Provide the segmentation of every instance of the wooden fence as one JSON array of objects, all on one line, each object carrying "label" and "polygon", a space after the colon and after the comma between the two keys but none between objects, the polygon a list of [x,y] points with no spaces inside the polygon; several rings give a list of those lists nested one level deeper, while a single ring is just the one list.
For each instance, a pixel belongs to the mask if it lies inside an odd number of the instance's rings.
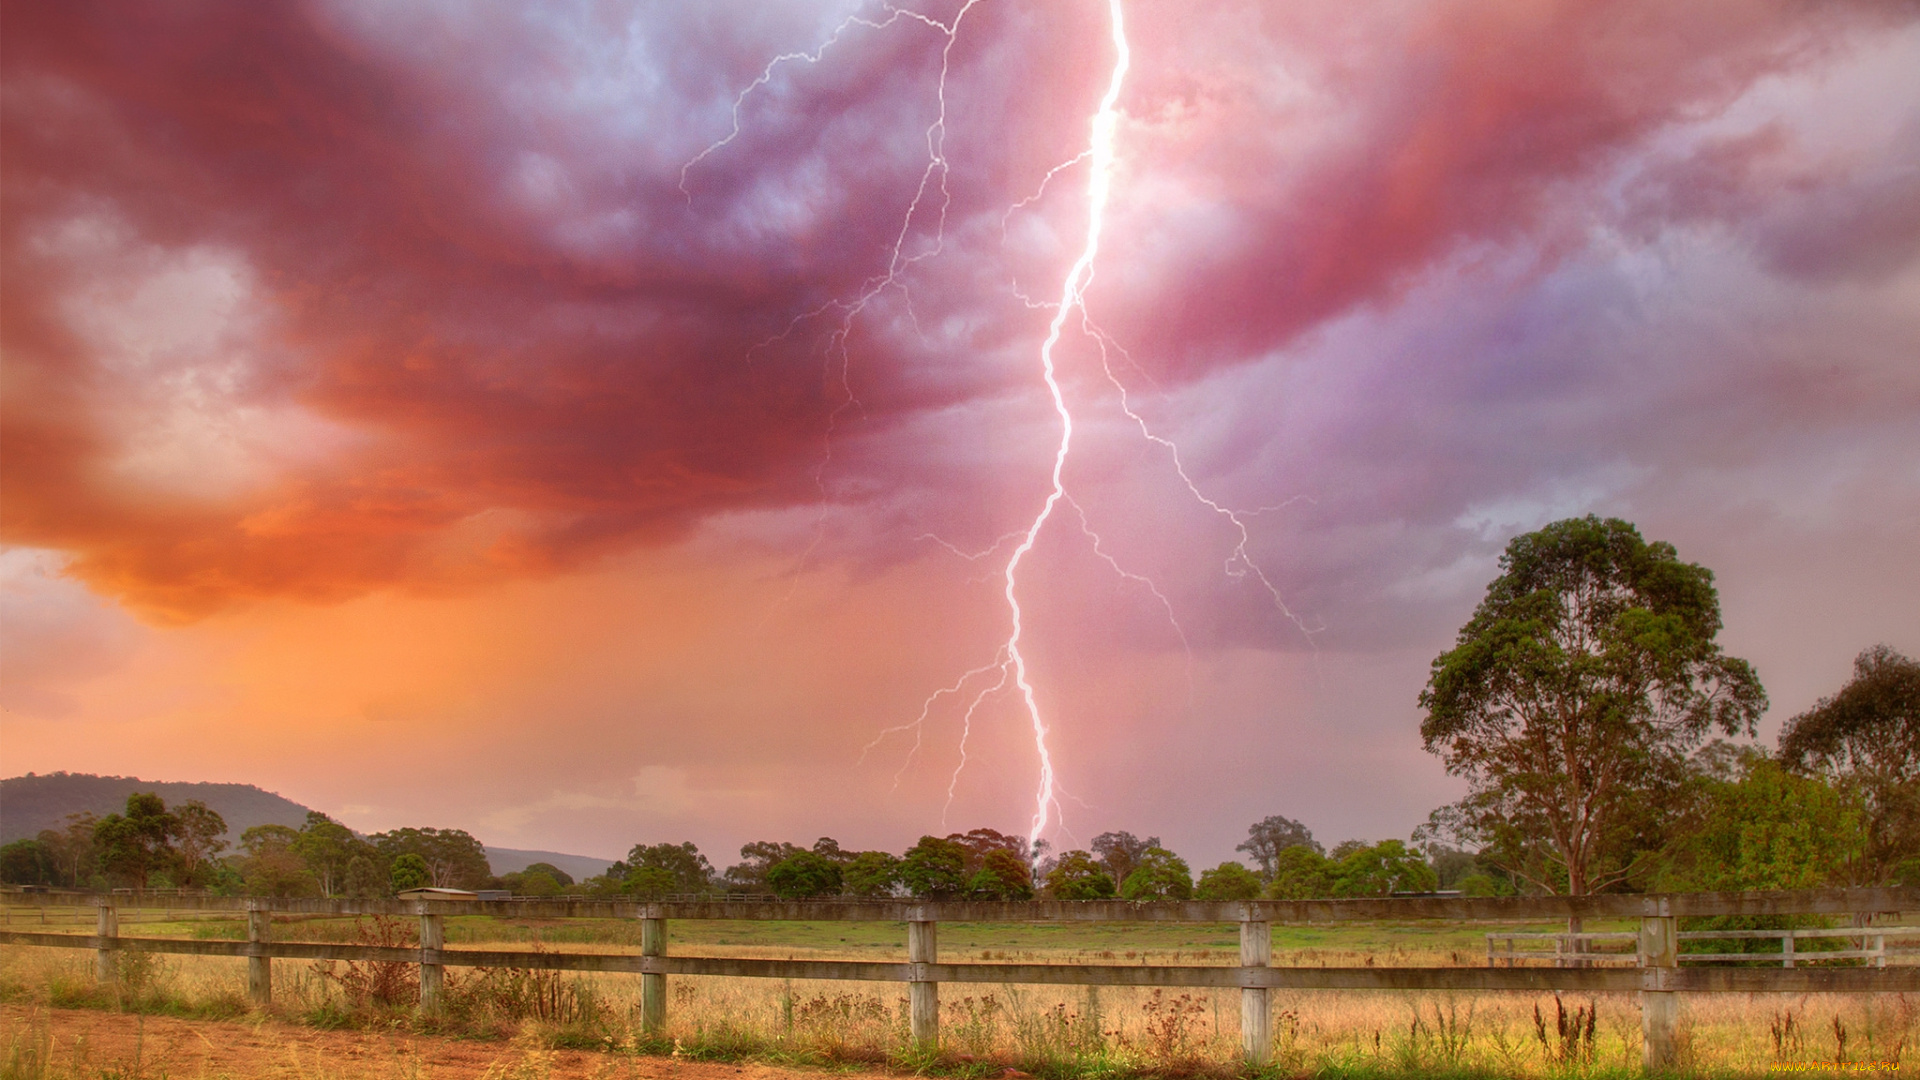
[{"label": "wooden fence", "polygon": [[[938,985],[952,983],[1239,988],[1243,1052],[1256,1063],[1271,1051],[1269,992],[1274,989],[1637,992],[1641,1000],[1646,1067],[1659,1070],[1674,1063],[1680,994],[1694,992],[1920,992],[1920,965],[1886,964],[1859,965],[1857,952],[1798,954],[1798,967],[1681,967],[1705,955],[1682,954],[1678,919],[1710,917],[1851,916],[1857,928],[1838,932],[1858,939],[1875,917],[1920,911],[1920,887],[1782,892],[1491,898],[1422,897],[1352,900],[1209,902],[1025,902],[803,901],[388,900],[250,899],[165,895],[19,894],[6,899],[40,909],[94,908],[92,934],[0,930],[0,944],[93,949],[101,981],[115,979],[115,951],[247,957],[249,999],[263,1006],[272,1000],[272,959],[385,961],[419,964],[422,1010],[440,1007],[447,965],[637,973],[642,977],[642,1026],[656,1032],[665,1025],[668,975],[903,982],[909,986],[910,1036],[923,1046],[938,1043]],[[1271,924],[1437,920],[1514,922],[1570,919],[1638,919],[1631,967],[1603,966],[1587,955],[1575,966],[1517,966],[1515,957],[1489,957],[1488,967],[1273,967]],[[1140,922],[1237,923],[1240,945],[1239,966],[941,963],[936,934],[940,922]],[[671,920],[889,921],[906,925],[907,962],[727,958],[668,955],[667,923]],[[445,948],[444,919],[451,915],[488,915],[512,918],[637,918],[641,924],[640,954],[531,952]],[[419,946],[403,947],[273,941],[270,932],[273,914],[321,916],[394,915],[419,918]],[[161,910],[165,915],[246,914],[246,941],[120,936],[121,909]],[[1765,938],[1780,932],[1737,931],[1735,937]],[[1629,934],[1576,935],[1629,940]],[[1865,934],[1900,936],[1892,927]]]},{"label": "wooden fence", "polygon": [[[1683,947],[1688,941],[1779,941],[1778,951],[1748,952],[1682,951],[1681,962],[1778,962],[1783,968],[1794,968],[1797,963],[1843,960],[1864,960],[1882,969],[1896,953],[1889,950],[1888,938],[1898,942],[1920,940],[1920,927],[1864,928],[1846,929],[1757,929],[1710,931],[1681,931],[1677,936]],[[1496,931],[1486,933],[1488,966],[1513,966],[1516,962],[1548,960],[1558,967],[1612,963],[1638,964],[1636,932],[1529,933]],[[1859,943],[1852,948],[1802,950],[1798,942],[1839,939],[1848,943]],[[1540,943],[1551,948],[1520,948],[1518,943]]]}]

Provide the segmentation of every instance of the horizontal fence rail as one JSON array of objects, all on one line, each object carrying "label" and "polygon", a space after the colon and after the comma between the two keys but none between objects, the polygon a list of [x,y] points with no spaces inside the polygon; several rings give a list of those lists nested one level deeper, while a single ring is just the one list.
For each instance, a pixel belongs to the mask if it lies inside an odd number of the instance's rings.
[{"label": "horizontal fence rail", "polygon": [[[1781,950],[1769,952],[1681,952],[1677,959],[1682,963],[1776,961],[1788,969],[1807,962],[1862,959],[1872,960],[1875,967],[1885,967],[1890,953],[1886,942],[1920,938],[1920,927],[1888,928],[1681,931],[1678,941],[1733,940],[1781,941]],[[1639,936],[1632,932],[1536,933],[1492,931],[1486,934],[1489,967],[1503,961],[1512,967],[1516,961],[1552,961],[1559,967],[1573,962],[1638,962],[1640,957],[1633,947]],[[1856,949],[1801,951],[1795,943],[1812,939],[1843,939],[1862,942]],[[1599,950],[1589,947],[1597,943],[1627,944],[1627,950]],[[1516,942],[1546,942],[1553,948],[1516,948]],[[1506,949],[1495,948],[1498,942],[1505,942]]]},{"label": "horizontal fence rail", "polygon": [[1281,901],[969,901],[859,900],[760,901],[521,898],[506,900],[403,900],[213,897],[169,892],[104,894],[64,891],[9,894],[14,903],[91,908],[106,900],[125,908],[238,913],[259,909],[279,914],[412,916],[423,902],[446,915],[506,915],[535,918],[650,918],[694,920],[944,922],[1124,922],[1229,923],[1245,921],[1304,923],[1441,920],[1466,921],[1522,921],[1656,917],[1701,917],[1895,913],[1916,910],[1920,887],[1889,887],[1758,892],[1501,897],[1430,897]]},{"label": "horizontal fence rail", "polygon": [[[423,1011],[439,1008],[447,966],[638,974],[641,978],[642,1025],[655,1032],[665,1024],[668,975],[906,983],[913,1040],[931,1046],[938,1038],[938,986],[942,983],[1033,984],[1240,989],[1242,1048],[1250,1060],[1263,1061],[1271,1052],[1269,990],[1583,991],[1640,993],[1646,1066],[1654,1070],[1672,1065],[1680,994],[1726,992],[1920,992],[1920,965],[1888,965],[1886,941],[1920,937],[1920,928],[1862,926],[1876,916],[1920,911],[1920,888],[1878,888],[1783,892],[1492,898],[1414,897],[1350,900],[1209,902],[995,902],[515,899],[509,900],[422,899],[394,900],[228,898],[177,894],[35,892],[6,895],[8,927],[17,908],[27,905],[45,925],[92,916],[93,934],[0,930],[0,944],[94,950],[99,980],[115,979],[117,952],[245,957],[250,1000],[270,1004],[273,959],[418,964]],[[1238,923],[1240,936],[1239,966],[938,962],[937,927],[940,922]],[[1489,932],[1487,967],[1293,967],[1272,965],[1271,924],[1434,920],[1522,921],[1638,918],[1639,932]],[[880,921],[907,924],[907,962],[667,956],[667,922],[671,920]],[[563,953],[445,948],[445,918],[461,915],[531,918],[639,919],[640,953]],[[417,947],[270,940],[273,917],[403,916],[420,920]],[[246,941],[121,936],[122,912],[149,921],[200,921],[212,917],[245,917]],[[1850,915],[1852,928],[1679,932],[1682,917]],[[1782,953],[1686,953],[1680,944],[1700,940],[1780,940]],[[1794,943],[1820,937],[1860,940],[1859,948],[1799,953]],[[1680,967],[1684,963],[1740,960],[1782,963],[1780,967]],[[1554,960],[1557,966],[1516,966],[1515,960]],[[1515,948],[1532,941],[1553,942],[1553,950]],[[1627,945],[1632,951],[1594,952],[1599,945]],[[1851,966],[1803,966],[1833,959]]]}]

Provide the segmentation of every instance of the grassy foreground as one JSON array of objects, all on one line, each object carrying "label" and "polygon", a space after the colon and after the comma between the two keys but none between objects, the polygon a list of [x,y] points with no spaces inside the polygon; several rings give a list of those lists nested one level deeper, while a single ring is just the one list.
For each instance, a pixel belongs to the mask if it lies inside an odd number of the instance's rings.
[{"label": "grassy foreground", "polygon": [[[997,1077],[1009,1069],[1050,1080],[1137,1077],[1639,1076],[1640,1013],[1634,995],[1437,994],[1402,992],[1276,992],[1273,996],[1274,1061],[1256,1070],[1238,1060],[1238,991],[943,986],[941,1049],[930,1053],[909,1044],[904,987],[887,984],[700,978],[671,979],[668,1029],[656,1038],[638,1031],[637,977],[449,968],[447,1009],[438,1016],[419,1016],[411,1006],[416,970],[407,965],[322,965],[276,960],[274,1017],[324,1029],[400,1030],[638,1055],[831,1067],[873,1066],[956,1078]],[[1900,996],[1703,995],[1688,998],[1682,1020],[1685,1076],[1783,1075],[1798,1070],[1884,1075],[1920,1074],[1906,1059],[1920,1025],[1920,1005]],[[0,951],[0,1000],[53,1007],[106,1009],[194,1018],[245,1016],[243,960],[123,954],[118,985],[95,983],[90,952],[17,947]],[[941,954],[956,960],[1237,964],[1237,939],[1230,925],[942,925]],[[1275,927],[1275,964],[1469,965],[1483,962],[1486,925]],[[670,949],[710,955],[904,960],[904,928],[890,924],[674,922]],[[557,951],[638,951],[638,928],[632,922],[539,922],[475,917],[448,920],[449,947],[514,945]],[[366,940],[371,927],[348,919],[299,919],[273,926],[281,940]],[[128,935],[239,938],[237,920],[123,925]],[[0,1080],[34,1074],[9,1070],[19,1046],[0,1047]],[[385,932],[406,933],[397,919]]]}]

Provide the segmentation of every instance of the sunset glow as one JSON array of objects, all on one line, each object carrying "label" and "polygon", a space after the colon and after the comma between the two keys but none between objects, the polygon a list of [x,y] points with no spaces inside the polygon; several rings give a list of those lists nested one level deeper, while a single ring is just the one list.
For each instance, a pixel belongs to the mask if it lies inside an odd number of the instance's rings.
[{"label": "sunset glow", "polygon": [[1753,661],[1774,703],[1761,732],[1838,687],[1868,645],[1920,650],[1920,14],[1873,0],[1529,3],[829,4],[71,3],[7,6],[0,61],[0,774],[61,770],[257,783],[367,830],[414,824],[466,828],[493,845],[619,855],[635,842],[696,840],[719,864],[755,838],[900,849],[919,836],[982,825],[1072,846],[1107,828],[1159,834],[1198,865],[1228,858],[1251,820],[1286,813],[1327,839],[1403,837],[1462,789],[1419,747],[1417,693],[1518,533],[1570,514],[1620,515],[1716,572],[1729,652]]}]

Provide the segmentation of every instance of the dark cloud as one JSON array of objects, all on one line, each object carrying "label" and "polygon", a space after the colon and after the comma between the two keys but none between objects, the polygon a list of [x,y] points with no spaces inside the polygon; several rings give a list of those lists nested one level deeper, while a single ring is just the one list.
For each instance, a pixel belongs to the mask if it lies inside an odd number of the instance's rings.
[{"label": "dark cloud", "polygon": [[[1423,8],[1268,8],[1185,37],[1168,25],[1189,15],[1163,10],[1161,33],[1191,50],[1140,93],[1184,94],[1186,106],[1169,125],[1176,140],[1197,127],[1218,144],[1207,161],[1227,227],[1201,233],[1201,244],[1142,233],[1160,244],[1133,246],[1136,256],[1158,260],[1152,306],[1130,305],[1119,326],[1172,370],[1263,352],[1359,305],[1386,304],[1465,248],[1523,243],[1550,260],[1582,247],[1597,184],[1652,139],[1677,124],[1716,114],[1762,79],[1820,62],[1845,48],[1856,28],[1913,16],[1889,4],[1811,6],[1775,0],[1670,5],[1569,1],[1547,4],[1488,4]],[[1195,91],[1189,71],[1214,71]],[[1288,90],[1305,82],[1304,99]]]},{"label": "dark cloud", "polygon": [[[815,46],[833,28],[803,5],[726,19],[713,6],[375,9],[313,2],[10,6],[4,40],[4,274],[6,539],[67,552],[90,585],[158,615],[192,617],[249,596],[336,598],[390,586],[436,589],[563,569],[632,545],[674,539],[718,513],[843,499],[887,512],[972,481],[987,505],[1008,481],[978,476],[1030,441],[957,419],[1031,390],[1030,349],[1044,320],[1013,292],[1055,274],[1077,230],[1068,169],[1033,212],[1006,213],[1076,149],[1107,58],[1097,11],[978,5],[952,51],[945,168],[926,172],[943,38],[918,21],[847,29],[819,65],[790,61],[740,107],[740,135],[681,174],[681,166],[730,129],[733,97],[776,53]],[[1436,9],[1143,7],[1134,13],[1137,80],[1127,97],[1130,188],[1096,298],[1112,329],[1174,389],[1272,352],[1351,312],[1385,302],[1474,245],[1525,245],[1548,264],[1579,245],[1589,203],[1571,198],[1670,125],[1719,110],[1763,77],[1820,59],[1886,8],[1731,1],[1711,4],[1522,4]],[[1773,263],[1803,276],[1896,265],[1911,251],[1910,173],[1844,184],[1766,236]],[[186,306],[153,299],[166,274],[240,296],[241,314],[161,348],[149,341]],[[232,468],[271,458],[251,481],[214,485],[191,454],[165,469],[149,461],[165,440],[222,446]],[[1442,517],[1459,511],[1444,475],[1470,465],[1437,459],[1400,477]],[[1698,184],[1651,213],[1681,219],[1752,196]],[[1522,393],[1550,367],[1479,371],[1486,399]],[[1216,231],[1154,228],[1156,182],[1185,191],[1171,223],[1215,221]],[[1400,458],[1422,443],[1377,425],[1363,456]],[[298,452],[304,436],[277,417],[311,417],[334,433],[322,451]],[[899,245],[900,288],[878,287]],[[1437,419],[1403,403],[1408,428]]]}]

